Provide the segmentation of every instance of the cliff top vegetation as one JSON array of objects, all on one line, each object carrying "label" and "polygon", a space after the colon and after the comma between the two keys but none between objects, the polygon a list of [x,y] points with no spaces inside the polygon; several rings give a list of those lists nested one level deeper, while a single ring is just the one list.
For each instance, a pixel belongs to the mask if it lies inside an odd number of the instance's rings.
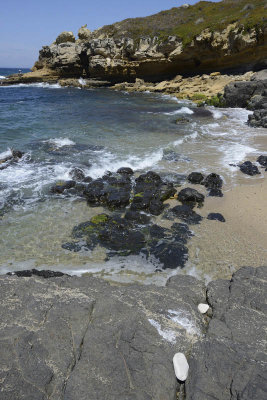
[{"label": "cliff top vegetation", "polygon": [[224,0],[218,3],[214,3],[209,1],[201,1],[193,5],[186,7],[176,7],[147,17],[137,18],[131,18],[109,25],[104,26],[95,32],[98,36],[102,34],[116,38],[128,36],[135,40],[143,36],[158,37],[161,42],[169,36],[176,36],[180,37],[185,45],[190,43],[192,39],[204,30],[208,28],[212,31],[221,31],[231,24],[237,22],[239,26],[244,26],[246,32],[253,28],[258,29],[267,25],[267,0]]}]

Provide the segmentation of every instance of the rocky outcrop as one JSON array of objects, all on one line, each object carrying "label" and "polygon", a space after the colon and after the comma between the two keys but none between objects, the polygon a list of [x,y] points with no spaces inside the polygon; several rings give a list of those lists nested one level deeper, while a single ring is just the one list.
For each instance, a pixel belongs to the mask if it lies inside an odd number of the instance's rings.
[{"label": "rocky outcrop", "polygon": [[[228,0],[218,4],[200,3],[193,6],[176,8],[145,18],[127,20],[90,32],[84,25],[78,32],[78,41],[74,37],[72,32],[63,32],[52,45],[43,47],[40,52],[39,59],[33,67],[33,73],[43,70],[50,71],[51,78],[78,78],[82,75],[112,82],[132,82],[139,78],[152,82],[157,82],[175,77],[178,73],[185,74],[193,74],[227,70],[225,69],[248,70],[263,64],[266,60],[267,44],[267,29],[265,21],[253,8],[244,12],[242,6],[243,0],[233,6],[231,19],[228,13],[224,15],[224,8],[229,7]],[[33,76],[29,73],[24,75],[21,81],[27,81]],[[263,10],[264,5],[263,0],[257,7]],[[201,14],[201,18],[196,18],[197,14]]]},{"label": "rocky outcrop", "polygon": [[250,114],[248,124],[254,127],[259,127],[261,126],[267,128],[267,69],[266,69],[254,74],[249,81],[239,82],[233,82],[226,86],[224,96],[226,106],[231,107],[245,107],[255,112],[251,116]]},{"label": "rocky outcrop", "polygon": [[[29,271],[28,277],[0,276],[1,319],[0,332],[0,356],[1,400],[59,400],[116,400],[165,400],[186,399],[249,400],[253,399],[262,400],[266,399],[266,344],[265,331],[267,322],[266,309],[266,295],[267,267],[255,269],[246,267],[239,270],[230,281],[223,280],[210,283],[206,289],[203,283],[190,276],[177,276],[170,278],[165,287],[134,285],[111,285],[102,280],[87,276],[80,277],[56,276],[47,274],[46,279]],[[184,353],[189,364],[188,377],[184,385],[176,379],[172,360],[175,353]],[[208,303],[211,307],[205,315],[198,310],[199,303]]]},{"label": "rocky outcrop", "polygon": [[55,44],[59,45],[60,44],[71,42],[74,43],[75,41],[76,40],[74,35],[73,32],[71,32],[63,31],[56,39]]}]

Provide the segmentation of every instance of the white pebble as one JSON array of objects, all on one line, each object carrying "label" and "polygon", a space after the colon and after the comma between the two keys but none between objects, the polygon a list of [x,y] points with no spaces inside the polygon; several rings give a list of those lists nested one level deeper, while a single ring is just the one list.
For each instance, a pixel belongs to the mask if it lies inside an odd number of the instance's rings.
[{"label": "white pebble", "polygon": [[207,304],[201,303],[198,305],[198,309],[200,313],[204,314],[208,311],[209,307],[209,305]]},{"label": "white pebble", "polygon": [[173,358],[173,362],[175,373],[176,376],[178,380],[183,381],[185,381],[186,380],[188,375],[189,367],[187,360],[184,354],[182,353],[176,353]]}]

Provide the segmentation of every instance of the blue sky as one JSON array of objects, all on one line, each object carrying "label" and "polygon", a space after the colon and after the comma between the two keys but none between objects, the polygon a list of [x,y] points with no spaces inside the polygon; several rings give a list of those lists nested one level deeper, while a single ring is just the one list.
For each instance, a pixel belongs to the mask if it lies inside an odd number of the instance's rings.
[{"label": "blue sky", "polygon": [[192,4],[198,2],[193,0],[184,1],[174,0],[136,0],[132,1],[112,0],[99,0],[95,1],[85,0],[48,0],[44,1],[36,0],[14,0],[3,2],[0,13],[0,67],[32,67],[34,63],[38,58],[38,53],[42,46],[51,44],[55,39],[59,33],[65,30],[73,31],[76,36],[79,27],[87,23],[89,29],[93,30],[101,26],[119,21],[126,18],[151,15],[162,10],[177,7],[185,3]]}]

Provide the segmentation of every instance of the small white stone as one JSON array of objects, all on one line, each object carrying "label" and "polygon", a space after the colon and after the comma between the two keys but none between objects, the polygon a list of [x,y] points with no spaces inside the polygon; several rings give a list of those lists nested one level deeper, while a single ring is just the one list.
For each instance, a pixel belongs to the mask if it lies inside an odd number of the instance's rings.
[{"label": "small white stone", "polygon": [[176,376],[178,380],[183,381],[185,381],[186,380],[188,375],[189,367],[187,360],[184,354],[182,353],[176,353],[173,358],[173,362],[175,373]]},{"label": "small white stone", "polygon": [[201,303],[198,305],[198,309],[200,313],[204,314],[208,311],[209,307],[209,305],[207,304]]}]

